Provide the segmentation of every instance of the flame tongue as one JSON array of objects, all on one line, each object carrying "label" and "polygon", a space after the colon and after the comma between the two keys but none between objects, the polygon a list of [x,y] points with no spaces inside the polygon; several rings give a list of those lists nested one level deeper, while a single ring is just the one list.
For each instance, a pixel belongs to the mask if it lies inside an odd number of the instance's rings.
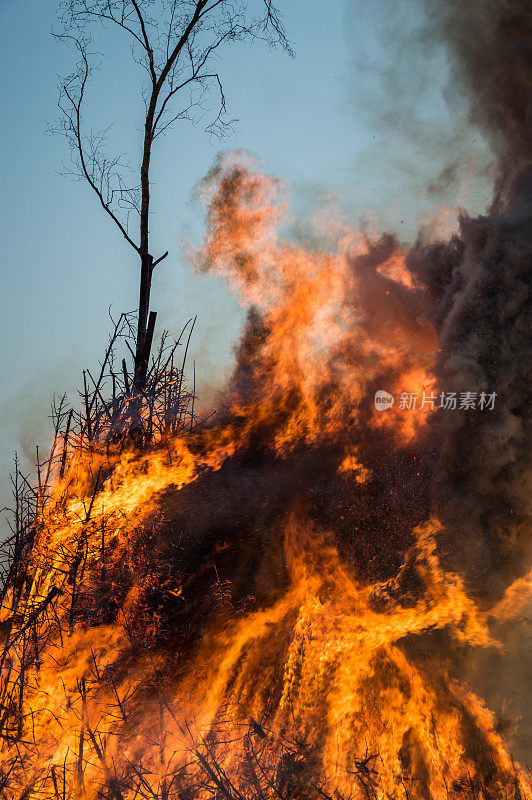
[{"label": "flame tongue", "polygon": [[[446,671],[427,656],[417,662],[408,657],[401,642],[435,629],[451,629],[461,641],[487,645],[490,640],[482,617],[464,593],[459,579],[442,574],[434,556],[433,536],[439,526],[430,524],[417,532],[417,566],[425,575],[428,594],[412,607],[403,607],[392,599],[394,585],[386,584],[362,587],[353,580],[328,538],[313,533],[310,521],[292,515],[286,531],[285,545],[291,586],[271,608],[251,614],[209,638],[199,662],[205,659],[205,677],[198,687],[196,670],[184,694],[195,699],[193,715],[200,731],[223,730],[225,736],[236,736],[237,725],[248,718],[266,720],[270,738],[275,741],[303,739],[319,759],[327,785],[346,795],[353,792],[353,781],[362,791],[365,785],[360,765],[368,764],[367,787],[375,786],[383,798],[397,789],[398,776],[407,781],[413,796],[444,797],[450,782],[464,780],[477,772],[476,753],[480,747],[486,760],[496,766],[490,791],[502,791],[511,774],[512,766],[499,737],[493,733],[493,718],[474,696],[448,677]],[[239,753],[221,748],[218,757],[233,764]],[[228,722],[228,707],[233,713]]]},{"label": "flame tongue", "polygon": [[[353,426],[367,423],[362,406],[376,380],[386,381],[392,391],[403,387],[409,373],[416,372],[420,385],[429,383],[428,371],[433,358],[436,339],[432,326],[424,317],[428,309],[425,293],[414,286],[398,244],[390,236],[373,240],[340,228],[333,222],[322,232],[329,240],[329,251],[294,247],[279,238],[278,225],[284,211],[278,183],[252,170],[250,165],[229,156],[221,160],[202,186],[202,194],[208,205],[209,230],[204,247],[196,253],[197,268],[219,271],[239,294],[243,304],[253,308],[240,348],[232,413],[246,428],[263,422],[275,426],[271,441],[280,452],[302,441],[321,441],[325,438],[349,436]],[[422,418],[407,421],[396,411],[389,428],[397,435],[413,438]],[[395,265],[390,274],[379,269],[382,263]],[[371,425],[383,425],[371,418]]]}]

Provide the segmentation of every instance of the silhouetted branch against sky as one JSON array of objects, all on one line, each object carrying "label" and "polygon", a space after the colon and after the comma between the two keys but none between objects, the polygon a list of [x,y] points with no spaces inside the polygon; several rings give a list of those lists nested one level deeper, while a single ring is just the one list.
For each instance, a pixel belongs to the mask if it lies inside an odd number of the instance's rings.
[{"label": "silhouetted branch against sky", "polygon": [[[153,267],[165,256],[155,259],[150,252],[149,233],[150,199],[150,168],[153,142],[180,119],[197,123],[207,118],[206,129],[211,135],[221,136],[231,128],[221,76],[217,66],[224,46],[229,43],[259,40],[293,53],[278,11],[270,0],[263,0],[254,15],[244,0],[68,0],[63,0],[59,8],[60,30],[53,34],[60,40],[74,47],[78,58],[75,70],[61,81],[59,98],[60,120],[54,130],[64,135],[69,143],[74,165],[74,174],[88,182],[103,208],[141,259],[138,322],[135,358],[134,386],[142,391],[149,346],[146,339]],[[146,71],[146,77],[139,91],[144,102],[143,139],[137,159],[139,181],[133,179],[121,155],[108,156],[106,146],[106,130],[95,130],[84,117],[86,90],[97,56],[91,49],[95,27],[104,25],[129,38],[132,59]],[[130,219],[132,212],[139,220],[138,236],[131,232]]]},{"label": "silhouetted branch against sky", "polygon": [[[78,58],[74,71],[61,79],[59,100],[60,118],[52,130],[65,136],[69,143],[73,160],[73,174],[87,181],[97,196],[100,203],[132,247],[140,254],[148,251],[149,171],[152,144],[159,135],[166,132],[179,120],[205,124],[208,134],[220,137],[229,132],[234,121],[228,115],[220,67],[220,56],[224,46],[232,42],[261,40],[271,47],[279,46],[289,54],[293,54],[278,8],[269,0],[258,3],[254,13],[243,0],[63,0],[59,7],[59,28],[52,33],[55,37],[73,48]],[[146,71],[146,78],[139,91],[144,103],[144,143],[139,159],[140,181],[135,180],[122,154],[108,155],[106,150],[107,130],[95,130],[85,113],[88,82],[100,56],[91,49],[97,26],[113,28],[130,40],[132,59]],[[141,218],[139,236],[131,232],[131,214]]]}]

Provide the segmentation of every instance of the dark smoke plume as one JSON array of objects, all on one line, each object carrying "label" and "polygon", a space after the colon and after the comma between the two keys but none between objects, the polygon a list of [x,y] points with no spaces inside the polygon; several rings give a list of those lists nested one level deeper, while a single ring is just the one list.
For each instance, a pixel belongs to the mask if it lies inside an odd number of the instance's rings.
[{"label": "dark smoke plume", "polygon": [[457,91],[465,92],[469,99],[471,120],[486,134],[500,160],[502,187],[509,188],[508,178],[530,161],[532,111],[532,8],[528,0],[472,0],[466,3],[455,0],[428,4],[428,11],[435,36],[443,37],[450,51],[452,80]]},{"label": "dark smoke plume", "polygon": [[[437,311],[441,352],[436,371],[443,390],[459,392],[497,393],[493,411],[440,412],[434,491],[436,506],[455,541],[455,566],[465,566],[476,584],[495,586],[492,579],[496,575],[507,580],[523,573],[530,562],[529,526],[532,492],[532,469],[530,453],[531,350],[532,308],[529,295],[532,267],[532,184],[530,171],[519,175],[511,191],[512,199],[501,213],[461,221],[460,237],[449,244],[416,249],[410,254],[411,263],[432,285],[434,295],[440,297]],[[444,276],[449,280],[445,289],[440,285]]]},{"label": "dark smoke plume", "polygon": [[410,265],[428,287],[436,303],[435,315],[439,329],[440,353],[437,374],[443,390],[498,393],[494,411],[440,415],[434,485],[435,503],[454,540],[455,565],[463,567],[474,586],[489,586],[496,591],[510,579],[525,572],[530,563],[529,531],[532,490],[529,420],[532,310],[529,296],[532,267],[532,167],[531,150],[532,6],[525,0],[473,0],[467,3],[450,0],[429,6],[434,35],[444,38],[452,56],[451,72],[458,90],[468,94],[472,122],[479,126],[490,142],[499,160],[499,177],[490,214],[473,219],[462,216],[459,235],[450,242],[425,247],[420,244],[410,253]]}]

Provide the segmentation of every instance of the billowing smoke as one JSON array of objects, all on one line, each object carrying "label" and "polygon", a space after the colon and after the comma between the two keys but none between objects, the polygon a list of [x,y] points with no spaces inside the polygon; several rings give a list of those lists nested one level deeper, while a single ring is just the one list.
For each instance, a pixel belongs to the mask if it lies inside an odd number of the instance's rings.
[{"label": "billowing smoke", "polygon": [[488,137],[500,161],[500,186],[510,189],[509,179],[519,169],[529,163],[530,157],[532,115],[532,10],[528,0],[474,0],[464,3],[459,0],[445,0],[427,4],[432,35],[444,39],[450,51],[452,80],[456,91],[466,93],[469,99],[471,119]]},{"label": "billowing smoke", "polygon": [[453,540],[454,567],[461,565],[474,585],[497,593],[507,580],[525,571],[530,561],[530,541],[526,539],[531,513],[532,481],[529,420],[532,311],[530,300],[532,258],[531,81],[532,71],[532,9],[529,3],[480,0],[471,3],[447,2],[429,5],[433,35],[443,36],[451,54],[451,71],[456,90],[466,92],[471,105],[471,119],[487,135],[499,160],[499,175],[492,212],[476,219],[461,217],[459,233],[451,242],[413,248],[408,263],[432,293],[440,342],[436,372],[442,389],[459,392],[497,393],[494,410],[439,415],[433,492],[438,514],[444,519]]},{"label": "billowing smoke", "polygon": [[[457,413],[441,412],[439,420],[438,456],[435,467],[434,494],[438,513],[443,517],[454,540],[455,565],[462,563],[476,583],[497,591],[497,575],[506,580],[525,570],[530,557],[529,527],[532,472],[530,457],[530,381],[532,312],[529,293],[532,262],[532,204],[530,173],[525,170],[519,174],[511,190],[512,198],[501,212],[478,218],[461,220],[460,237],[449,244],[413,250],[409,261],[429,283],[438,299],[437,316],[440,339],[440,354],[436,370],[442,388],[448,391],[497,394],[493,410],[462,411]],[[445,288],[441,285],[444,277],[448,282]]]}]

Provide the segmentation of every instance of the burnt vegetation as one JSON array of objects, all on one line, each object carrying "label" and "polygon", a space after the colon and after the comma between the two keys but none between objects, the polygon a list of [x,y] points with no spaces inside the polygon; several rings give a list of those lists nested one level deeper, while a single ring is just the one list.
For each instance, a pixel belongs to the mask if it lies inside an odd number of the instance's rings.
[{"label": "burnt vegetation", "polygon": [[[347,539],[341,505],[331,507],[331,497],[346,503],[334,472],[316,482],[316,463],[327,464],[326,449],[281,459],[264,453],[258,458],[256,441],[216,473],[208,471],[183,490],[171,483],[158,501],[155,511],[133,528],[127,518],[126,539],[120,538],[121,509],[107,510],[96,502],[106,482],[120,486],[124,461],[132,460],[140,476],[152,457],[161,456],[167,469],[177,457],[172,442],[183,437],[197,450],[210,434],[209,423],[194,414],[195,388],[183,379],[193,319],[174,343],[164,336],[147,369],[145,390],[135,393],[131,376],[135,331],[127,314],[116,321],[97,375],[85,369],[78,411],[68,408],[63,397],[53,404],[54,439],[48,459],[38,456],[36,485],[16,467],[13,477],[12,535],[2,545],[1,744],[8,756],[1,761],[0,786],[6,798],[66,800],[87,796],[111,800],[186,800],[200,797],[233,800],[346,800],[361,797],[380,800],[383,757],[369,742],[360,742],[360,755],[345,766],[353,792],[343,794],[323,772],[319,731],[281,732],[273,721],[282,691],[279,676],[272,678],[258,720],[249,714],[248,703],[223,705],[209,725],[187,715],[174,689],[184,677],[206,631],[231,625],[250,610],[269,606],[286,584],[281,525],[294,493],[311,499],[313,514],[328,520],[341,542]],[[447,796],[451,800],[522,800],[522,772],[500,771],[464,707],[458,708],[482,764],[481,773],[449,782]],[[429,797],[425,790],[423,744],[413,735],[403,741],[395,799]],[[47,717],[57,724],[56,747],[67,733],[70,741],[62,761],[41,751],[41,726]],[[74,682],[57,686],[53,699],[45,679],[52,667],[60,677],[76,667],[78,657],[87,662]],[[366,551],[350,555],[355,563],[371,562],[380,522],[376,518],[374,534],[366,530]],[[407,605],[422,589],[413,565],[400,590]],[[122,632],[118,653],[108,658],[106,631],[119,624]],[[61,729],[56,706],[67,710],[74,732]],[[287,647],[283,635],[272,633],[271,652]],[[167,737],[179,738],[187,754],[172,752]],[[73,643],[87,634],[93,643],[81,649]],[[53,530],[64,530],[59,539],[48,540]],[[367,516],[373,494],[362,501]],[[78,499],[74,520],[69,502]]]}]

